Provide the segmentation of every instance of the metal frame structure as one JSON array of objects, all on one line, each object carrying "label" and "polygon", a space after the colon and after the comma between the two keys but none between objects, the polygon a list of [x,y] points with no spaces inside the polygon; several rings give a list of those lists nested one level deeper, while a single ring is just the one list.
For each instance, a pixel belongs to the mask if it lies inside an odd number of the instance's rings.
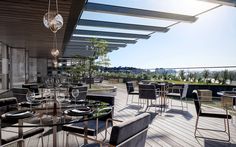
[{"label": "metal frame structure", "polygon": [[[110,51],[114,50],[113,48],[125,47],[125,44],[134,44],[140,39],[150,39],[151,35],[157,32],[160,33],[164,33],[169,32],[170,28],[182,22],[193,23],[198,19],[198,16],[202,14],[217,8],[223,5],[236,6],[236,0],[199,0],[202,1],[210,2],[218,4],[217,6],[204,11],[194,15],[193,16],[166,12],[149,10],[112,5],[98,3],[94,3],[86,0],[84,7],[83,12],[90,12],[100,14],[110,14],[116,16],[125,16],[145,19],[164,20],[170,20],[174,23],[169,24],[171,25],[163,26],[149,25],[129,23],[125,22],[108,21],[102,20],[96,20],[85,18],[80,19],[81,15],[80,15],[76,25],[74,28],[73,33],[69,41],[65,45],[64,50],[63,57],[71,57],[77,53],[78,54],[82,53],[82,49],[81,45],[83,45],[83,48],[86,49],[85,45],[89,46],[89,43],[92,38],[95,38],[105,40],[108,42],[109,49]],[[127,29],[129,31],[148,31],[152,33],[127,33]],[[110,44],[114,44],[117,43],[123,44],[121,46],[109,45]],[[85,29],[77,28],[77,26],[89,27]],[[73,53],[69,53],[78,46],[79,50],[73,50]],[[79,43],[74,46],[69,45],[72,43]],[[106,29],[112,29],[112,31],[106,31]],[[99,29],[91,29],[91,27],[97,28]],[[113,30],[118,29],[118,32]],[[102,31],[98,30],[102,28]],[[89,56],[89,54],[85,56]]]}]

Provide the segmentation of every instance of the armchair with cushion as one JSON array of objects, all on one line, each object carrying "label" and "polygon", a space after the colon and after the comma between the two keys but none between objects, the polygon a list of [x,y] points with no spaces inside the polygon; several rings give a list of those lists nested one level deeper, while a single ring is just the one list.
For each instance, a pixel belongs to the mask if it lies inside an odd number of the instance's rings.
[{"label": "armchair with cushion", "polygon": [[68,139],[69,135],[73,135],[77,136],[80,134],[85,134],[85,124],[87,129],[87,130],[86,134],[89,136],[95,136],[93,137],[97,138],[97,135],[103,131],[106,131],[105,134],[105,138],[106,140],[107,130],[107,128],[111,126],[112,126],[112,122],[107,123],[107,120],[112,120],[112,107],[101,108],[97,113],[96,111],[95,115],[97,114],[99,115],[97,118],[93,119],[87,121],[87,123],[82,122],[78,122],[67,125],[64,125],[62,128],[63,131],[67,132],[66,135],[66,144],[68,147]]},{"label": "armchair with cushion", "polygon": [[[198,91],[196,90],[193,91],[194,103],[197,115],[194,134],[195,137],[199,137],[209,139],[220,140],[222,139],[209,138],[207,137],[197,136],[197,131],[198,129],[214,131],[219,132],[225,132],[227,134],[228,138],[226,141],[230,141],[230,134],[229,123],[229,119],[233,118],[229,115],[227,109],[224,111],[226,111],[225,113],[215,112],[203,112],[202,108],[203,106],[202,102],[203,103],[206,103],[199,98]],[[224,130],[215,130],[204,128],[199,128],[198,125],[200,117],[216,118],[223,119],[224,121]],[[209,103],[209,101],[206,102],[207,103]]]},{"label": "armchair with cushion", "polygon": [[[155,107],[155,111],[156,113],[157,101],[157,100],[160,96],[160,90],[159,93],[156,89],[156,86],[152,84],[139,84],[139,99],[146,99],[147,101],[147,106],[145,111],[146,111],[148,107]],[[152,104],[152,101],[155,100],[155,104]],[[149,106],[149,101],[151,101],[151,103]]]},{"label": "armchair with cushion", "polygon": [[141,114],[129,120],[122,122],[117,125],[112,127],[111,135],[110,138],[109,142],[105,142],[96,140],[92,138],[87,138],[87,139],[95,142],[95,143],[84,145],[83,147],[100,147],[104,146],[117,147],[144,147],[145,145],[146,137],[148,129],[150,118],[150,114],[146,113]]}]

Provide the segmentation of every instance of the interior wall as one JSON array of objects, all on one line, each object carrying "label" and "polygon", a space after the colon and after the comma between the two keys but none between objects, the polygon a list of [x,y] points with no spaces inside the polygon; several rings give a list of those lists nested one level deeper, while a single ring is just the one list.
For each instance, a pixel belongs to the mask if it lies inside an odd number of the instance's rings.
[{"label": "interior wall", "polygon": [[31,82],[37,82],[37,58],[29,58],[29,63],[28,61],[29,69],[29,78],[28,82],[30,83]]},{"label": "interior wall", "polygon": [[43,58],[38,58],[37,61],[37,76],[38,82],[42,82],[42,81],[47,75],[47,59]]},{"label": "interior wall", "polygon": [[11,48],[11,81],[12,87],[21,87],[25,82],[25,74],[26,66],[25,49]]}]

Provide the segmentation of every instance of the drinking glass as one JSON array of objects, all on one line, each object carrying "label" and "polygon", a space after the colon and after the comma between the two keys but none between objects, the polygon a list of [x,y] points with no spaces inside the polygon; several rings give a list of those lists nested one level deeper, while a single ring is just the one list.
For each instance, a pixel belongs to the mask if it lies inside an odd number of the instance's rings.
[{"label": "drinking glass", "polygon": [[80,94],[79,89],[72,89],[72,93],[71,91],[72,95],[72,96],[75,100],[75,105],[76,107],[77,98],[79,95]]}]

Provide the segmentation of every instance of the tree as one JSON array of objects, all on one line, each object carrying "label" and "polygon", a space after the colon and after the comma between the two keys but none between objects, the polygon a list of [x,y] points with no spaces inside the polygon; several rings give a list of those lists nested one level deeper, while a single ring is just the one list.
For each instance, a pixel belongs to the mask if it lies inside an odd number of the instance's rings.
[{"label": "tree", "polygon": [[183,81],[185,78],[185,74],[184,70],[180,70],[179,75],[181,80]]},{"label": "tree", "polygon": [[196,82],[198,75],[197,71],[196,73],[195,71],[193,74],[193,82]]},{"label": "tree", "polygon": [[79,81],[81,82],[83,77],[86,75],[87,68],[86,67],[86,62],[88,58],[89,57],[79,56],[81,55],[77,55],[73,58],[72,59],[72,64],[73,64],[68,70],[69,73],[71,74],[73,82],[74,81]]},{"label": "tree", "polygon": [[209,78],[210,73],[209,70],[204,70],[202,73],[202,74],[204,78],[205,83],[206,83],[208,78]]},{"label": "tree", "polygon": [[90,56],[89,59],[89,80],[90,78],[89,86],[91,89],[91,84],[92,76],[95,70],[96,71],[98,68],[98,66],[105,66],[105,67],[110,65],[109,60],[110,62],[110,60],[107,55],[108,51],[107,42],[104,40],[99,40],[95,38],[94,38],[90,40],[91,44],[91,46],[90,47],[93,52],[93,56]]},{"label": "tree", "polygon": [[226,84],[226,82],[229,76],[229,74],[228,70],[224,70],[221,74],[222,74],[222,84]]},{"label": "tree", "polygon": [[162,78],[165,80],[167,80],[168,77],[168,73],[165,69],[162,73]]},{"label": "tree", "polygon": [[212,75],[215,81],[215,84],[217,80],[218,82],[220,77],[220,72],[216,71],[215,72],[214,71]]},{"label": "tree", "polygon": [[191,72],[189,72],[188,77],[189,77],[189,81],[192,82],[193,80],[194,74]]},{"label": "tree", "polygon": [[93,39],[90,40],[90,46],[89,48],[92,52],[93,50],[93,55],[91,56],[86,57],[78,55],[77,54],[74,58],[74,66],[71,67],[69,71],[72,75],[73,75],[74,79],[80,79],[81,81],[81,77],[86,78],[84,77],[89,77],[90,82],[89,83],[89,87],[91,88],[92,75],[98,70],[98,67],[104,66],[106,67],[110,65],[110,61],[107,55],[107,42],[103,40]]},{"label": "tree", "polygon": [[236,79],[236,72],[234,71],[230,71],[229,73],[229,77],[228,77],[231,83],[232,83],[232,81]]}]

